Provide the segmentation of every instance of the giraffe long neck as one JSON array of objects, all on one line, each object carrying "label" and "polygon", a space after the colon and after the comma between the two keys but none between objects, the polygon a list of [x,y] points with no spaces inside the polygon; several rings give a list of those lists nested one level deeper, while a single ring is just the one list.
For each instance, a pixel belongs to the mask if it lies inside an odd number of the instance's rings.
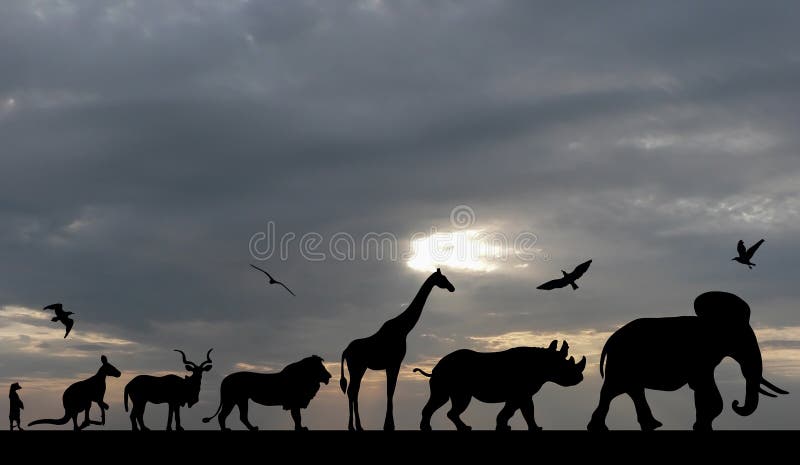
[{"label": "giraffe long neck", "polygon": [[420,317],[424,306],[433,287],[434,278],[432,275],[424,282],[415,297],[409,305],[406,310],[394,319],[397,324],[397,327],[406,335],[414,328]]}]

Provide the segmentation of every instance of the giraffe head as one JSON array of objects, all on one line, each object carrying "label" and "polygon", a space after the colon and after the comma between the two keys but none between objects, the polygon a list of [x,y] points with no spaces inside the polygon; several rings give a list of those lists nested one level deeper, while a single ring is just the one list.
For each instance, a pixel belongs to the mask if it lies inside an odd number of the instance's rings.
[{"label": "giraffe head", "polygon": [[431,276],[434,280],[434,285],[440,288],[446,289],[451,292],[454,292],[455,288],[450,282],[441,272],[440,268],[437,268],[437,271]]}]

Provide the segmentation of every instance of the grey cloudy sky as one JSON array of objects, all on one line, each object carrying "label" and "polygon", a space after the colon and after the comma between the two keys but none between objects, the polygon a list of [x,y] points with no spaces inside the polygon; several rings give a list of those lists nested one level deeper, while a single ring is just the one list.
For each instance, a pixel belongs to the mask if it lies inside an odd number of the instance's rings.
[{"label": "grey cloudy sky", "polygon": [[[536,259],[491,262],[491,272],[443,267],[457,292],[434,292],[408,343],[407,365],[427,366],[456,348],[494,349],[512,344],[546,345],[553,336],[567,337],[576,355],[588,355],[587,380],[573,389],[544,388],[537,398],[537,419],[544,428],[584,428],[599,394],[598,353],[610,331],[637,317],[691,314],[692,299],[706,289],[735,291],[750,303],[764,354],[766,377],[790,391],[800,393],[800,296],[793,264],[800,261],[800,135],[800,54],[797,3],[718,1],[548,3],[528,1],[130,1],[10,0],[0,6],[0,383],[22,382],[26,420],[60,416],[60,391],[70,382],[95,371],[104,352],[125,376],[109,383],[110,427],[127,428],[121,404],[123,384],[134,374],[180,370],[174,347],[198,359],[211,346],[215,362],[197,406],[183,414],[186,426],[200,429],[199,419],[215,410],[221,377],[238,369],[276,369],[315,352],[329,361],[334,378],[304,414],[310,428],[345,428],[347,404],[338,387],[338,358],[349,340],[369,335],[413,297],[427,274],[402,260],[308,261],[293,242],[286,262],[274,256],[262,263],[297,292],[297,299],[265,283],[251,268],[250,238],[274,222],[278,234],[318,232],[326,241],[339,231],[359,238],[372,231],[395,234],[403,251],[415,231],[453,231],[449,213],[464,204],[476,213],[472,229],[513,235],[526,231],[536,234]],[[800,404],[793,396],[764,400],[753,417],[738,418],[728,406],[745,391],[737,366],[728,359],[716,373],[727,405],[717,428],[798,428]],[[677,393],[648,393],[655,415],[669,428],[689,428],[694,420],[691,393],[685,388]],[[397,389],[398,428],[415,429],[428,392],[426,383],[405,372]],[[535,285],[588,258],[595,259],[578,292],[537,292]],[[362,406],[367,429],[381,427],[385,400],[381,375],[366,384]],[[73,337],[68,339],[37,310],[59,300],[78,315]],[[749,244],[765,236],[754,271],[730,261],[739,238]],[[473,403],[465,418],[477,428],[492,428],[498,406]],[[261,427],[290,428],[290,419],[281,409],[250,409]],[[619,398],[612,409],[610,427],[636,428],[630,400]],[[164,406],[147,411],[151,427],[164,423]],[[452,428],[440,411],[433,427]]]}]

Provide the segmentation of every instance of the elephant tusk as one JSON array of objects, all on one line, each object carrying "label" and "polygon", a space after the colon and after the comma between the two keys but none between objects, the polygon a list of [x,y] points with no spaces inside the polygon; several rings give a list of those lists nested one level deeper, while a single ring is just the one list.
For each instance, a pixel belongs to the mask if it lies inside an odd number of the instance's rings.
[{"label": "elephant tusk", "polygon": [[761,380],[761,384],[762,384],[773,391],[780,394],[789,394],[788,392],[774,385],[763,378]]},{"label": "elephant tusk", "polygon": [[759,392],[764,395],[770,397],[775,398],[778,396],[774,394],[767,391],[760,387],[759,388]]}]

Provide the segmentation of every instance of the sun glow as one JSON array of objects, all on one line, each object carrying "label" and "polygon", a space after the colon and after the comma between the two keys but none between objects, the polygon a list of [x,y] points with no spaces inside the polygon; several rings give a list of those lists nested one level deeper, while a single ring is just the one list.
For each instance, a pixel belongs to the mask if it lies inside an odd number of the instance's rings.
[{"label": "sun glow", "polygon": [[485,234],[480,230],[462,230],[458,231],[434,233],[418,239],[412,240],[411,245],[412,254],[406,264],[411,268],[418,271],[435,271],[437,267],[476,272],[491,272],[498,268],[497,261],[502,260],[507,253],[506,247],[493,241],[491,236]]}]

